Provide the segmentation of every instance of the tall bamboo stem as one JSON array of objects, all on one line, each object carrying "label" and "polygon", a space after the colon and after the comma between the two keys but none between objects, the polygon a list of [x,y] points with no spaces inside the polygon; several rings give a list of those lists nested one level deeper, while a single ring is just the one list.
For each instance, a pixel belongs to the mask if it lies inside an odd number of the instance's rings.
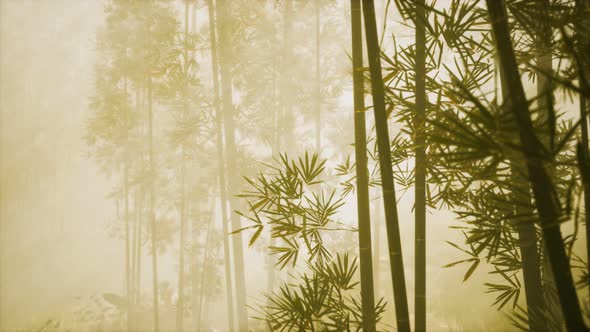
[{"label": "tall bamboo stem", "polygon": [[541,224],[551,267],[565,320],[567,329],[571,331],[586,331],[572,277],[570,266],[560,229],[559,220],[560,213],[558,199],[555,195],[555,189],[551,179],[546,170],[547,162],[546,158],[543,154],[542,144],[534,132],[526,98],[520,77],[512,45],[504,1],[494,0],[486,0],[489,15],[502,69],[506,75],[505,80],[508,88],[512,112],[515,116],[518,127],[520,139],[531,185]]},{"label": "tall bamboo stem", "polygon": [[228,222],[225,171],[223,132],[222,113],[220,107],[220,96],[219,71],[217,49],[217,37],[216,35],[217,27],[213,0],[207,0],[209,20],[210,34],[212,70],[214,94],[215,121],[216,131],[216,141],[218,153],[218,164],[219,172],[218,176],[219,182],[220,198],[221,218],[223,237],[224,262],[226,290],[226,298],[228,322],[228,331],[234,331],[235,322],[234,321],[233,296],[233,286],[230,261],[230,252],[228,236],[229,233],[227,225]]},{"label": "tall bamboo stem", "polygon": [[369,193],[369,181],[367,152],[366,131],[363,72],[361,7],[360,0],[351,0],[352,53],[353,77],[354,112],[356,171],[357,193],[357,204],[359,244],[359,251],[361,286],[361,296],[363,331],[376,331],[373,274]]},{"label": "tall bamboo stem", "polygon": [[427,98],[425,85],[426,73],[425,62],[426,64],[426,46],[425,23],[426,19],[425,6],[425,0],[417,0],[415,5],[416,7],[416,32],[415,39],[416,43],[415,64],[415,106],[416,108],[414,120],[415,140],[415,203],[414,207],[415,211],[415,330],[421,332],[426,330],[426,166],[425,129],[425,118]]},{"label": "tall bamboo stem", "polygon": [[383,82],[380,59],[380,48],[378,42],[377,25],[376,25],[374,4],[372,0],[362,0],[368,58],[369,63],[375,120],[383,196],[389,252],[391,274],[398,331],[405,332],[410,330],[409,316],[403,259],[399,226],[399,222],[391,156],[389,132],[385,107],[385,99]]}]

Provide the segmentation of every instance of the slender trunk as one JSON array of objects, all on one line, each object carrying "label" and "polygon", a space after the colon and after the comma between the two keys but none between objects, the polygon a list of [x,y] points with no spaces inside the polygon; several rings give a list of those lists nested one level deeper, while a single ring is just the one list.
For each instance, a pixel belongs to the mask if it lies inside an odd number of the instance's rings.
[{"label": "slender trunk", "polygon": [[[181,193],[180,202],[180,216],[179,261],[178,284],[178,295],[176,313],[176,331],[183,331],[184,305],[184,257],[186,225],[186,195],[185,191],[186,169],[186,160],[185,147],[183,142],[181,149],[181,178],[180,189]],[[183,99],[183,113],[181,117],[184,118],[187,116],[189,110],[188,97],[188,64],[187,66],[188,57],[189,17],[189,2],[185,0],[184,43],[183,47],[184,49],[184,81],[182,97]]]},{"label": "slender trunk", "polygon": [[132,281],[131,279],[132,287],[131,301],[132,307],[132,324],[131,331],[136,331],[138,322],[139,294],[140,290],[138,281],[139,277],[140,253],[138,248],[141,244],[141,230],[140,226],[142,215],[141,209],[142,207],[140,189],[136,187],[134,195],[134,201],[133,208],[134,216],[133,233],[134,233],[132,245],[133,258],[132,271]]},{"label": "slender trunk", "polygon": [[381,234],[382,210],[383,210],[379,199],[375,203],[375,215],[373,219],[374,239],[374,256],[374,261],[373,273],[374,277],[375,297],[379,298],[381,297],[380,288],[381,277],[380,273],[381,263],[380,265],[381,249]]},{"label": "slender trunk", "polygon": [[[574,27],[578,46],[577,55],[581,58],[590,51],[590,42],[588,39],[590,31],[590,20],[588,17],[590,10],[590,1],[586,0],[576,0],[576,22]],[[580,157],[586,164],[580,164],[581,169],[586,169],[589,167],[587,163],[590,157],[588,134],[588,122],[587,113],[589,109],[587,101],[582,93],[579,97],[580,116],[583,120],[580,126],[581,128]],[[590,178],[585,181],[583,176],[584,198],[585,219],[587,262],[587,274],[590,275]],[[588,59],[583,58],[579,64],[578,73],[580,85],[583,89],[588,90],[587,81],[590,77],[590,64]],[[582,173],[588,173],[588,171],[582,171]]]},{"label": "slender trunk", "polygon": [[[272,104],[273,108],[272,113],[272,157],[276,156],[280,150],[280,105],[277,105],[276,100],[276,71],[277,67],[276,62],[276,57],[273,57],[272,84]],[[267,290],[268,294],[272,293],[274,289],[275,279],[276,277],[274,267],[276,261],[273,256],[270,249],[268,249],[267,260],[268,264],[267,279],[268,277]],[[269,248],[276,246],[276,239],[269,232]]]},{"label": "slender trunk", "polygon": [[186,222],[186,196],[184,183],[186,178],[186,173],[184,148],[182,152],[181,169],[181,179],[180,188],[181,192],[180,205],[180,220],[179,243],[179,258],[178,281],[178,295],[176,311],[176,331],[183,331],[184,305],[184,258],[185,244]]},{"label": "slender trunk", "polygon": [[130,242],[131,259],[130,274],[130,287],[129,302],[130,309],[129,318],[130,322],[128,328],[129,331],[133,331],[135,322],[135,287],[137,258],[136,254],[137,236],[137,209],[138,199],[137,190],[133,194],[133,204],[131,224],[131,234],[132,236]]},{"label": "slender trunk", "polygon": [[216,26],[213,0],[207,0],[210,31],[211,55],[213,77],[214,99],[216,134],[216,142],[218,150],[219,187],[220,193],[220,203],[222,223],[223,240],[226,298],[228,322],[228,331],[234,331],[233,290],[233,286],[230,261],[230,252],[228,235],[229,233],[227,225],[228,220],[227,211],[227,205],[225,177],[225,166],[223,149],[222,114],[220,107],[219,78],[219,70],[218,66]]},{"label": "slender trunk", "polygon": [[[142,250],[143,243],[142,236],[144,212],[145,196],[145,188],[144,183],[140,184],[138,189],[139,193],[138,220],[137,231],[137,248],[136,283],[135,290],[136,288],[136,296],[135,303],[137,303],[137,307],[139,310],[141,303],[141,272]],[[141,107],[144,107],[145,97],[141,92],[143,87],[136,87],[139,91],[137,95],[138,99],[138,114]],[[140,154],[139,168],[139,173],[143,175],[143,171],[144,159],[143,154]],[[144,134],[145,130],[145,122],[142,121],[139,128],[140,132],[138,133],[140,136]]]},{"label": "slender trunk", "polygon": [[[526,220],[515,226],[519,240],[519,247],[521,255],[524,285],[528,316],[529,327],[531,331],[542,331],[544,328],[543,318],[542,314],[545,307],[545,300],[543,296],[543,286],[541,272],[541,262],[537,248],[538,240],[534,224],[530,221]],[[530,193],[531,188],[526,178],[525,162],[521,156],[511,156],[511,176],[512,182],[516,187],[513,193],[515,214],[520,217],[525,216],[532,216],[534,212],[530,207],[532,197]],[[503,70],[500,67],[500,82],[504,107],[511,109],[511,102],[508,98],[509,94],[509,88],[506,83],[506,78]]]},{"label": "slender trunk", "polygon": [[403,259],[402,253],[396,197],[392,166],[390,142],[385,104],[384,88],[380,60],[380,50],[376,25],[374,4],[372,0],[363,0],[362,5],[364,17],[368,59],[369,63],[375,120],[383,195],[389,252],[397,325],[398,331],[405,332],[410,330],[409,316]]},{"label": "slender trunk", "polygon": [[281,148],[286,152],[293,152],[294,132],[294,124],[295,118],[293,112],[292,101],[293,87],[290,68],[292,64],[291,51],[291,29],[292,21],[291,17],[292,5],[292,0],[284,0],[285,3],[283,13],[283,40],[281,62],[281,85],[280,89],[281,115],[281,130],[283,131]]},{"label": "slender trunk", "polygon": [[136,295],[137,291],[136,286],[138,258],[137,255],[138,232],[139,214],[138,210],[139,198],[139,193],[137,188],[134,193],[133,206],[133,214],[132,233],[133,235],[131,245],[132,256],[131,273],[131,327],[130,331],[134,331],[136,322],[136,307],[137,309]]},{"label": "slender trunk", "polygon": [[201,321],[204,295],[205,281],[207,264],[208,256],[208,251],[210,244],[211,230],[212,232],[213,214],[207,225],[205,245],[201,267],[200,289],[198,310],[197,317],[197,330],[200,330]]},{"label": "slender trunk", "polygon": [[[551,75],[553,71],[552,64],[552,35],[550,22],[546,19],[539,23],[539,30],[536,36],[536,64],[539,68],[537,86],[537,101],[540,112],[542,122],[544,125],[545,132],[540,135],[541,141],[550,151],[553,151],[555,136],[555,113],[549,109],[553,103],[552,82]],[[550,4],[549,0],[538,0],[537,4],[540,8],[539,12],[545,17],[549,18],[550,12]]]},{"label": "slender trunk", "polygon": [[425,6],[425,0],[416,0],[416,27],[415,80],[416,80],[415,93],[416,113],[414,119],[415,141],[415,203],[414,207],[415,211],[415,330],[419,332],[426,331],[426,174],[425,121],[426,105],[427,101],[425,85],[426,73],[425,63],[426,61],[426,46],[425,23],[426,19]]},{"label": "slender trunk", "polygon": [[352,53],[353,73],[354,111],[355,141],[356,174],[357,190],[357,204],[359,239],[359,251],[361,286],[361,292],[363,331],[376,331],[373,275],[370,213],[369,190],[369,176],[368,171],[364,93],[362,43],[362,28],[360,0],[351,0]]},{"label": "slender trunk", "polygon": [[[584,202],[585,228],[587,245],[586,243],[587,261],[587,273],[590,277],[590,177],[585,181],[583,181],[584,194],[583,198]],[[588,135],[587,122],[585,121],[581,124],[582,130],[582,139],[580,145],[581,145],[580,149],[584,163],[579,165],[588,173],[590,151],[588,149]],[[580,116],[584,118],[589,111],[586,100],[583,96],[580,96]],[[589,284],[589,291],[590,289],[590,282]]]},{"label": "slender trunk", "polygon": [[[132,316],[131,331],[135,331],[136,327],[137,294],[138,290],[137,286],[138,270],[139,257],[137,248],[141,240],[141,237],[139,225],[141,216],[140,211],[140,200],[139,187],[136,186],[133,201],[133,222],[132,229],[133,235],[131,247],[132,254],[131,277],[131,294]],[[140,89],[137,85],[135,88],[135,111],[138,115],[140,111],[140,100],[139,93]],[[137,134],[141,134],[141,126],[136,126]],[[134,170],[139,174],[138,170]]]},{"label": "slender trunk", "polygon": [[[188,205],[185,210],[187,220],[185,234],[190,234],[190,243],[187,239],[186,246],[190,248],[190,256],[189,260],[190,264],[190,286],[191,294],[190,298],[191,302],[190,307],[192,312],[191,313],[192,325],[190,329],[198,329],[198,324],[196,320],[197,314],[197,305],[198,291],[197,287],[198,279],[197,281],[198,271],[197,247],[199,240],[200,231],[198,228],[199,218],[190,218],[191,214]],[[198,9],[195,1],[192,6],[190,24],[190,32],[193,36],[198,33],[197,26],[197,13]],[[192,61],[197,61],[197,50],[192,50],[189,56]],[[213,216],[215,212],[215,205],[209,211]],[[188,197],[187,206],[191,200]]]},{"label": "slender trunk", "polygon": [[[540,113],[540,119],[543,126],[543,130],[540,135],[541,144],[545,146],[549,151],[553,151],[555,138],[556,117],[552,107],[553,103],[552,84],[551,76],[553,71],[552,64],[552,39],[551,24],[548,19],[538,22],[538,30],[535,36],[536,42],[536,64],[539,69],[537,85],[537,102]],[[552,273],[551,261],[547,259],[543,267],[543,272],[546,294],[544,301],[549,304],[548,307],[553,308],[558,307],[556,299],[549,294],[556,288],[556,280]],[[536,2],[540,16],[549,18],[550,12],[550,0],[540,0]],[[555,172],[552,166],[548,170],[550,176]],[[543,249],[546,253],[545,257],[549,257],[547,245]],[[558,312],[554,313],[559,317],[563,317],[563,313]]]},{"label": "slender trunk", "polygon": [[[130,229],[129,206],[129,142],[129,119],[128,114],[129,110],[125,107],[125,132],[124,155],[124,174],[123,178],[125,213],[124,211],[125,219],[125,258],[126,278],[127,324],[127,329],[130,330],[131,326],[131,282],[130,249]],[[124,77],[124,89],[125,99],[127,96],[127,79]]]},{"label": "slender trunk", "polygon": [[135,285],[136,293],[136,298],[135,302],[139,306],[141,303],[141,274],[142,242],[142,235],[143,215],[144,193],[142,187],[140,194],[140,204],[139,209],[137,230],[138,234],[137,253],[136,276],[136,287]]},{"label": "slender trunk", "polygon": [[[148,62],[147,75],[147,85],[148,131],[149,161],[149,215],[151,230],[152,261],[153,291],[153,299],[154,331],[159,332],[159,303],[158,298],[159,294],[158,287],[158,271],[156,222],[155,209],[155,190],[154,186],[155,178],[155,168],[153,134],[152,85],[151,66]],[[148,24],[148,46],[150,41],[149,24]]]},{"label": "slender trunk", "polygon": [[[542,316],[544,305],[541,271],[541,266],[537,248],[537,238],[534,224],[530,222],[526,221],[517,226],[517,230],[519,238],[519,244],[522,260],[523,276],[527,306],[529,325],[530,331],[542,331],[544,327]],[[524,205],[516,205],[517,214],[522,214],[530,202],[530,195]],[[533,211],[528,211],[524,213],[530,213]]]},{"label": "slender trunk", "polygon": [[[540,331],[544,330],[545,326],[543,322],[543,314],[545,307],[545,299],[543,295],[543,285],[541,271],[541,261],[537,247],[538,241],[535,227],[532,221],[525,220],[514,227],[518,233],[519,247],[521,256],[525,294],[527,306],[529,329],[532,331]],[[517,216],[532,216],[534,212],[530,207],[531,201],[530,186],[527,182],[526,175],[526,170],[523,175],[522,167],[525,165],[521,157],[511,161],[511,178],[514,184],[519,187],[513,192],[513,198],[515,203],[514,208]]]},{"label": "slender trunk", "polygon": [[320,59],[320,34],[321,30],[320,23],[320,0],[314,0],[315,22],[315,86],[314,90],[315,100],[315,109],[314,113],[316,122],[316,148],[319,154],[321,151],[321,96]]},{"label": "slender trunk", "polygon": [[521,143],[532,189],[540,219],[550,263],[567,328],[571,331],[586,331],[571,272],[569,261],[565,249],[559,223],[559,204],[552,181],[546,169],[547,163],[546,158],[543,154],[542,144],[534,133],[527,102],[512,46],[504,2],[496,0],[486,0],[489,15],[502,69],[505,74],[505,83],[508,88],[512,111],[516,119]]},{"label": "slender trunk", "polygon": [[[221,24],[218,25],[219,37],[219,61],[221,89],[227,161],[228,181],[228,188],[238,188],[236,161],[234,114],[232,96],[232,83],[231,70],[232,56],[230,46],[232,45],[229,25],[231,18],[229,10],[231,4],[230,0],[221,1],[216,7],[218,20]],[[242,232],[232,235],[233,241],[233,250],[237,305],[238,327],[239,331],[248,331],[248,321],[244,265]],[[235,213],[231,213],[230,218],[233,231],[240,229],[240,217]],[[229,206],[231,212],[238,208],[238,203],[235,195],[229,195]]]}]

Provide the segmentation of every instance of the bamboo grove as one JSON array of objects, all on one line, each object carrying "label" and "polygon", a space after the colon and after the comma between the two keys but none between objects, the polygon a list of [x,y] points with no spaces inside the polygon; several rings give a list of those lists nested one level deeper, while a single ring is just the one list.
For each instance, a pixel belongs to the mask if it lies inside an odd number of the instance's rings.
[{"label": "bamboo grove", "polygon": [[[96,37],[96,61],[85,138],[91,157],[114,184],[109,196],[117,213],[106,229],[118,241],[124,260],[121,292],[105,292],[98,300],[104,309],[71,330],[198,331],[214,328],[225,331],[400,331],[453,330],[436,323],[444,313],[433,312],[431,278],[444,268],[460,271],[463,283],[477,283],[481,292],[469,296],[485,299],[489,310],[502,312],[501,322],[482,323],[486,330],[588,331],[590,288],[590,212],[590,171],[587,111],[590,85],[590,0],[381,0],[107,0],[104,6],[104,21]],[[444,244],[459,260],[436,257],[432,230],[440,220],[441,210],[451,216],[456,236]],[[447,303],[471,300],[448,297]],[[410,209],[399,203],[410,199]]]}]

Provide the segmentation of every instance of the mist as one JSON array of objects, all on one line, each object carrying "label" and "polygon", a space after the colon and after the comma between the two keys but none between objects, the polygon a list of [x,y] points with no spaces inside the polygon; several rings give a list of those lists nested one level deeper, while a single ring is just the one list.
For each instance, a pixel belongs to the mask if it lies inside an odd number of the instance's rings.
[{"label": "mist", "polygon": [[[531,312],[536,304],[549,330],[569,330],[588,319],[588,268],[585,194],[590,188],[586,177],[587,120],[577,123],[587,95],[582,77],[587,60],[575,61],[587,45],[582,41],[568,48],[568,30],[589,33],[587,21],[574,14],[574,1],[549,1],[552,7],[541,14],[506,1],[513,37],[516,76],[506,75],[505,58],[484,1],[426,1],[426,6],[408,1],[374,1],[375,40],[383,54],[371,53],[367,16],[362,17],[362,29],[351,24],[351,1],[293,0],[152,0],[148,1],[0,0],[0,331],[261,331],[322,330],[405,331],[399,308],[406,302],[411,329],[438,331],[503,331],[534,330],[539,321]],[[511,114],[515,80],[521,85],[532,133],[552,153],[532,158],[519,140],[523,122]],[[532,36],[538,31],[520,21],[517,9],[536,19],[572,15],[566,24],[556,19],[550,28],[549,75],[543,76],[537,66],[545,51]],[[544,304],[531,303],[523,251],[521,223],[529,226]],[[418,84],[416,31],[419,25],[413,15],[426,15],[425,83]],[[392,246],[394,225],[399,229],[405,299],[400,299]],[[541,192],[550,192],[556,203],[555,228],[539,206]],[[395,202],[391,198],[379,144],[389,149]],[[351,264],[351,280],[345,283],[330,267],[344,259]],[[554,190],[535,182],[531,164],[542,164]],[[420,206],[415,183],[423,162],[426,187]],[[361,151],[365,151],[365,190],[355,168]],[[560,248],[544,243],[548,229],[559,229]],[[317,280],[315,305],[304,291],[307,280]],[[551,267],[565,267],[571,284],[563,285]],[[425,212],[425,232],[416,231],[417,210]],[[465,5],[465,27],[462,31],[456,9]],[[352,48],[355,31],[362,31],[359,53]],[[417,97],[419,85],[425,89],[421,114]],[[425,240],[425,257],[417,249],[419,233]],[[371,55],[379,60],[381,77],[375,75]],[[379,114],[377,80],[384,90]],[[359,111],[367,126],[359,137]],[[396,221],[383,204],[396,205]],[[361,68],[352,69],[356,55],[362,55]],[[357,214],[363,201],[369,220]],[[390,140],[383,142],[384,132],[375,124],[384,124]],[[425,284],[425,296],[415,297],[420,284]],[[370,15],[368,2],[362,0],[363,15]],[[355,87],[352,75],[358,72],[362,83]],[[360,300],[374,297],[375,308]],[[298,300],[290,304],[286,289]],[[360,111],[357,89],[365,106]]]}]

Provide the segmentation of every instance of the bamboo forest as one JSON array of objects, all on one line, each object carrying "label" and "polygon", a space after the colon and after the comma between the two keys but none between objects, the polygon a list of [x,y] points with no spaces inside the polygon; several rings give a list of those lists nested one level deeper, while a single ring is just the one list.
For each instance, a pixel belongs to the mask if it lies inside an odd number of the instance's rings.
[{"label": "bamboo forest", "polygon": [[590,331],[590,147],[589,143],[590,79],[590,0],[0,0],[0,332],[366,331]]}]

